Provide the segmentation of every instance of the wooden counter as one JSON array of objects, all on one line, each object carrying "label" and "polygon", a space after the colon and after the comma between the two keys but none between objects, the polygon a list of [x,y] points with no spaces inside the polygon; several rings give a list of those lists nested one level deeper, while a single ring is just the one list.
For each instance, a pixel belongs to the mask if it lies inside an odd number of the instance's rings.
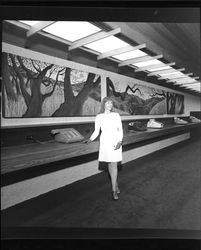
[{"label": "wooden counter", "polygon": [[[66,144],[58,143],[53,141],[49,141],[42,144],[36,143],[25,145],[7,147],[1,148],[1,173],[2,175],[25,169],[33,167],[36,168],[40,167],[42,165],[63,160],[75,158],[75,159],[80,156],[86,155],[98,152],[99,142],[95,141],[89,144],[88,145],[80,142],[70,144]],[[153,129],[149,128],[147,131],[139,132],[129,132],[124,135],[123,147],[127,145],[163,136],[181,132],[189,131],[194,128],[201,127],[201,123],[188,123],[190,124],[169,126],[159,129]]]}]

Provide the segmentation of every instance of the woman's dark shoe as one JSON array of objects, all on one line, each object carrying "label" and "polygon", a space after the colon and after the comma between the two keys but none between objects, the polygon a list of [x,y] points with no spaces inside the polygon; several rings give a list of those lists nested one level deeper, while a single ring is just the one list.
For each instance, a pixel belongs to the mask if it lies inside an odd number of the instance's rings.
[{"label": "woman's dark shoe", "polygon": [[112,196],[114,200],[118,200],[119,198],[117,194],[117,191],[112,191]]}]

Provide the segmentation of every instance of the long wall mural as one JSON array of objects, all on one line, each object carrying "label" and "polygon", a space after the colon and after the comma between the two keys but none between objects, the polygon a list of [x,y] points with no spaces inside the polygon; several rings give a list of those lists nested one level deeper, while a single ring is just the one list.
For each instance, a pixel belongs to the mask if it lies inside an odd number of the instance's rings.
[{"label": "long wall mural", "polygon": [[100,105],[101,100],[100,85],[101,77],[93,73],[80,71],[70,68],[60,66],[16,55],[5,53],[3,53],[3,93],[3,113],[4,117],[22,117],[26,118],[31,117],[60,117],[92,115],[96,114]]},{"label": "long wall mural", "polygon": [[[79,70],[78,67],[65,67],[67,65],[55,64],[46,60],[43,61],[30,57],[30,50],[28,55],[24,54],[23,56],[16,53],[2,52],[2,73],[3,77],[2,92],[2,112],[3,118],[22,118],[57,117],[71,117],[94,116],[99,112],[101,100],[105,95],[110,96],[114,101],[115,109],[122,115],[152,115],[175,114],[184,114],[184,96],[176,93],[162,90],[158,88],[150,87],[139,83],[139,80],[121,76],[119,79],[118,75],[114,78],[114,73],[110,74],[110,72],[104,71],[104,75],[94,73],[94,72]],[[101,85],[106,84],[104,93],[101,93]],[[32,53],[37,54],[37,52]]]}]

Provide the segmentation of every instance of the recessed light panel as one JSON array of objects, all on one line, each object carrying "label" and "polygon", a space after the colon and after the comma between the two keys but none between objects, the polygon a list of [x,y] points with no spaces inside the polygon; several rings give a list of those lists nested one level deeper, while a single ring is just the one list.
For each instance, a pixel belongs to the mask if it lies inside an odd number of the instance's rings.
[{"label": "recessed light panel", "polygon": [[170,74],[170,76],[173,75],[175,76],[176,74],[178,77],[182,75],[182,73],[178,71],[174,70],[176,71],[169,73],[165,73],[161,74],[163,73],[159,74],[163,77],[163,76],[167,76],[167,79]]},{"label": "recessed light panel", "polygon": [[84,37],[86,37],[99,31],[100,31],[100,29],[94,25],[89,23],[90,22],[72,21],[58,21],[47,27],[42,30],[45,31],[59,37],[67,40],[71,42],[73,42],[80,39]]},{"label": "recessed light panel", "polygon": [[28,21],[20,20],[20,22],[24,23],[30,26],[32,26],[39,22],[40,21]]},{"label": "recessed light panel", "polygon": [[151,65],[153,65],[161,63],[162,62],[156,59],[154,59],[152,60],[146,61],[133,64],[134,65],[138,67],[143,67]]},{"label": "recessed light panel", "polygon": [[148,69],[149,72],[152,72],[160,70],[172,69],[172,67],[168,66],[163,65],[165,66],[163,67],[152,69]]},{"label": "recessed light panel", "polygon": [[127,46],[129,45],[125,42],[114,36],[111,36],[104,38],[94,42],[90,43],[84,46],[95,51],[102,53],[110,51],[116,49],[122,48]]},{"label": "recessed light panel", "polygon": [[145,56],[146,56],[148,55],[140,50],[134,50],[129,52],[128,52],[120,54],[121,55],[112,56],[115,58],[122,61],[134,58]]}]

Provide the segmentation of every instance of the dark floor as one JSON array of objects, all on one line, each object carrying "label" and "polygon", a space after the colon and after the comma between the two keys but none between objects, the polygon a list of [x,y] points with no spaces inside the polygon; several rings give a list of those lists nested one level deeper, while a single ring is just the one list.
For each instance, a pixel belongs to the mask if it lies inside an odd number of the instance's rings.
[{"label": "dark floor", "polygon": [[201,149],[201,141],[194,139],[187,142],[182,142],[177,145],[124,165],[123,170],[119,172],[119,183],[121,190],[120,199],[114,202],[111,195],[109,179],[105,172],[77,182],[29,201],[5,210],[2,213],[2,226],[39,227],[91,228],[106,228],[159,229],[174,229],[201,230],[201,187],[200,183]]}]

